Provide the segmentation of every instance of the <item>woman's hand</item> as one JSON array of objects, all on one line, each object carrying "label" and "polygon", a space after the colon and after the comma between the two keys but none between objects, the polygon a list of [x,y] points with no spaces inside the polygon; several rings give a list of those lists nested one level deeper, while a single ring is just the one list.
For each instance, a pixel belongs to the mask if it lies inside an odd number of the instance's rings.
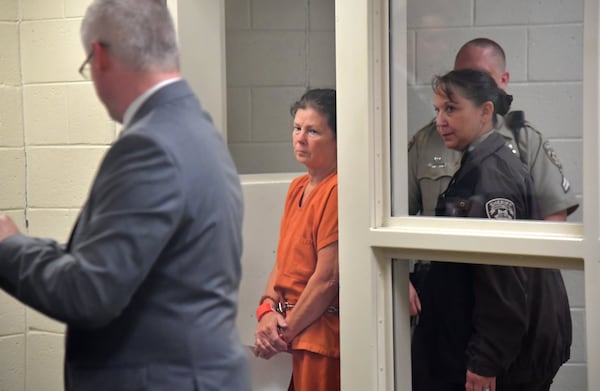
[{"label": "woman's hand", "polygon": [[465,391],[496,391],[496,377],[486,377],[478,375],[468,370],[467,370],[466,374],[466,378]]},{"label": "woman's hand", "polygon": [[410,316],[414,316],[418,315],[421,311],[421,303],[417,292],[412,283],[409,280],[409,300]]},{"label": "woman's hand", "polygon": [[269,312],[262,317],[256,330],[255,335],[255,340],[254,353],[257,358],[269,359],[279,352],[284,352],[288,350],[288,345],[281,335],[279,330],[287,328],[287,324],[282,315],[276,312]]}]

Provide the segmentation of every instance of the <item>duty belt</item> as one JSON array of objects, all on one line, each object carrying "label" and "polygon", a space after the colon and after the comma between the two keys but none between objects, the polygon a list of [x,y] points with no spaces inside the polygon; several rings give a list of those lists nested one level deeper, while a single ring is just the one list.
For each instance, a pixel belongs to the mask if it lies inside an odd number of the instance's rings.
[{"label": "duty belt", "polygon": [[[285,314],[288,309],[291,309],[295,307],[295,304],[290,304],[289,302],[285,301],[280,301],[276,304],[275,308],[276,312],[280,313],[281,314]],[[330,306],[327,308],[327,312],[332,313],[339,313],[339,308],[334,306]]]}]

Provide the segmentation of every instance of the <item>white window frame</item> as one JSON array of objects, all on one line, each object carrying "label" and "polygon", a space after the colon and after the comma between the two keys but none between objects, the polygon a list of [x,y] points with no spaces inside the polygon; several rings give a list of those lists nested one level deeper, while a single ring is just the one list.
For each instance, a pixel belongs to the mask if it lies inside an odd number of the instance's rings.
[{"label": "white window frame", "polygon": [[[483,260],[495,264],[511,264],[585,269],[588,390],[600,389],[600,216],[599,145],[600,39],[598,0],[584,0],[584,72],[583,95],[584,174],[583,193],[585,204],[584,224],[534,222],[529,221],[503,222],[474,219],[441,219],[421,217],[391,217],[390,201],[389,72],[389,17],[388,0],[336,0],[336,81],[338,96],[338,147],[340,278],[341,364],[342,390],[410,390],[410,343],[408,313],[408,287],[399,289],[397,300],[402,304],[393,313],[391,258],[406,259],[410,258],[470,262]],[[397,180],[406,181],[407,130],[405,124],[400,130],[399,141],[392,147],[400,154]],[[393,27],[400,54],[406,59],[406,25]],[[394,103],[394,114],[406,118],[406,90],[403,101]],[[407,265],[403,261],[399,266],[400,273],[408,273]],[[406,11],[406,0],[400,0],[400,9]],[[407,195],[398,197],[402,204],[407,204]],[[394,339],[394,321],[399,325]],[[394,356],[394,342],[396,346],[396,360]]]}]

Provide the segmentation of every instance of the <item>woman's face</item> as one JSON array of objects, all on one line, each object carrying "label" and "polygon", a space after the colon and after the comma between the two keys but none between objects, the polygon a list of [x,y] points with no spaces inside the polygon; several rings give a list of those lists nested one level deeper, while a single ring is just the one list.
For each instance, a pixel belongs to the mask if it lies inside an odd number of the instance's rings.
[{"label": "woman's face", "polygon": [[434,97],[434,108],[436,112],[436,127],[438,132],[442,138],[446,147],[452,149],[462,151],[466,149],[469,145],[492,128],[492,124],[493,104],[489,101],[478,107],[472,102],[462,96],[460,89],[455,88],[453,92],[453,98],[451,101],[441,88],[438,88]]},{"label": "woman's face", "polygon": [[292,137],[294,154],[297,160],[306,166],[309,171],[329,170],[336,167],[337,156],[336,143],[333,131],[328,124],[327,117],[314,109],[309,107],[305,109],[298,109],[294,118]]}]

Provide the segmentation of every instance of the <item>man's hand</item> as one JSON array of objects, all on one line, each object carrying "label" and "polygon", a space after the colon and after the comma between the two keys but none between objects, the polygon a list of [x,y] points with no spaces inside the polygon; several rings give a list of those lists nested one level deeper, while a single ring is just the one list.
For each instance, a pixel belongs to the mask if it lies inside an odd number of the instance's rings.
[{"label": "man's hand", "polygon": [[20,232],[16,225],[12,219],[6,215],[0,215],[0,241],[2,241],[6,238],[13,235],[17,234]]},{"label": "man's hand", "polygon": [[486,377],[478,375],[468,370],[467,370],[466,374],[466,378],[465,391],[496,391],[496,377]]}]

